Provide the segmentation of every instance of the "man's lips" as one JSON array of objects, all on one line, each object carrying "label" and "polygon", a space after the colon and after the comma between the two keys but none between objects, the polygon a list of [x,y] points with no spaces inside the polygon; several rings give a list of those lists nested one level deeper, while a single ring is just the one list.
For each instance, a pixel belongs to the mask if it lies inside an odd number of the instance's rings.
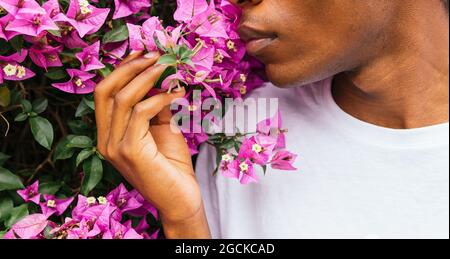
[{"label": "man's lips", "polygon": [[278,36],[274,33],[268,32],[261,30],[256,29],[251,27],[244,24],[238,27],[240,28],[238,29],[241,39],[246,42],[247,52],[252,55],[255,55],[262,50],[270,45]]}]

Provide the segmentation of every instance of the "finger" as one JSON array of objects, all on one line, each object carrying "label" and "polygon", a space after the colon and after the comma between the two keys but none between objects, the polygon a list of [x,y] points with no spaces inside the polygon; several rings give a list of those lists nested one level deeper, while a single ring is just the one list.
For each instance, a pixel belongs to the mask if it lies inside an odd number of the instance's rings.
[{"label": "finger", "polygon": [[145,57],[137,57],[134,59],[130,58],[129,62],[118,68],[109,76],[96,87],[94,95],[96,110],[95,108],[98,138],[98,149],[102,154],[106,154],[107,141],[108,141],[110,134],[111,118],[113,113],[114,103],[113,97],[115,93],[114,87],[120,87],[121,83],[124,86],[135,77],[135,73],[141,72],[156,62],[160,54],[156,53],[152,58],[150,54]]},{"label": "finger", "polygon": [[108,97],[113,96],[136,77],[138,75],[144,71],[144,70],[153,65],[157,62],[160,56],[158,52],[150,52],[143,56],[133,59],[126,63],[116,68],[109,76],[99,83],[99,84],[96,88],[96,92],[100,95],[104,95]]},{"label": "finger", "polygon": [[131,116],[131,112],[134,106],[145,97],[160,77],[166,68],[164,65],[157,65],[147,69],[143,72],[118,93],[115,97],[111,126],[111,132],[108,144],[114,149],[122,139],[126,130],[128,122]]},{"label": "finger", "polygon": [[134,52],[132,51],[127,57],[120,62],[119,66],[123,65],[131,61],[132,60],[133,60],[142,56],[144,52],[142,51],[134,51]]},{"label": "finger", "polygon": [[137,104],[134,108],[123,141],[132,145],[138,142],[148,135],[148,132],[150,124],[150,120],[153,118],[173,101],[178,98],[182,98],[185,94],[184,88],[173,90],[175,91],[171,93],[163,93],[150,98],[143,101]]}]

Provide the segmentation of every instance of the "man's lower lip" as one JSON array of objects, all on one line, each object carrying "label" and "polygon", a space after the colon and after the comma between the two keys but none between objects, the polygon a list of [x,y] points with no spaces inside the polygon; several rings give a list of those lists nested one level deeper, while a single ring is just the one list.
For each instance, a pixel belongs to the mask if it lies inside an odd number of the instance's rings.
[{"label": "man's lower lip", "polygon": [[249,41],[246,44],[246,48],[248,53],[252,55],[257,53],[259,52],[270,45],[274,40],[273,38],[260,38],[262,39],[257,39]]}]

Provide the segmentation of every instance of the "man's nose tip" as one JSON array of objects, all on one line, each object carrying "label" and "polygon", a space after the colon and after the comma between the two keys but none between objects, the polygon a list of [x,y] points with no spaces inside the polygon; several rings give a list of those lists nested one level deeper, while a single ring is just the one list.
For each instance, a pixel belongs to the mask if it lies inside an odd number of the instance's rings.
[{"label": "man's nose tip", "polygon": [[262,2],[264,0],[229,0],[231,3],[239,6],[242,6],[246,4],[251,4],[256,5]]}]

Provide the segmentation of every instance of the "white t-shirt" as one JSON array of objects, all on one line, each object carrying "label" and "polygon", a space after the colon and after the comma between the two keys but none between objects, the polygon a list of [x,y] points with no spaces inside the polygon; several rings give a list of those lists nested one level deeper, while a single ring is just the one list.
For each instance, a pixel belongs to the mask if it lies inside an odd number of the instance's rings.
[{"label": "white t-shirt", "polygon": [[269,84],[253,92],[252,97],[278,97],[283,118],[283,128],[287,128],[286,142],[288,149],[299,156],[295,164],[298,170],[293,172],[268,169],[266,176],[259,170],[260,183],[242,185],[235,179],[226,178],[220,175],[212,176],[215,165],[215,151],[207,145],[203,147],[198,159],[196,171],[201,188],[210,229],[214,238],[443,238],[449,238],[449,123],[418,129],[398,130],[379,127],[359,120],[347,114],[334,102],[331,92],[331,79],[313,84],[289,89],[281,89]]}]

